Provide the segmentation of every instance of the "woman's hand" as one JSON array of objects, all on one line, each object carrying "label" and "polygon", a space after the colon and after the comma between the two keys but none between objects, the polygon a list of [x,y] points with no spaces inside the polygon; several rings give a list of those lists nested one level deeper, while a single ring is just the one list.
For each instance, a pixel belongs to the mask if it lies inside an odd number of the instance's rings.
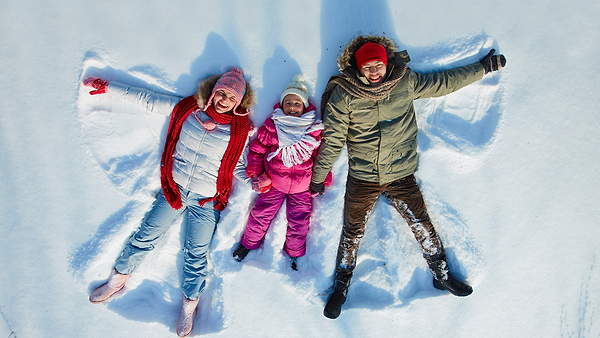
[{"label": "woman's hand", "polygon": [[108,90],[108,82],[101,79],[102,78],[89,77],[83,81],[84,86],[92,87],[96,89],[89,92],[90,95],[94,95],[106,93]]}]

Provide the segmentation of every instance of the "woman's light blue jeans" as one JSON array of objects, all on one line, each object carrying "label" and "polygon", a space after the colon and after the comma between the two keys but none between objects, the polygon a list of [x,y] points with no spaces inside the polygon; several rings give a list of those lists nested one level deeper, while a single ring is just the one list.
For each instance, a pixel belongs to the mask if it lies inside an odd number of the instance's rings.
[{"label": "woman's light blue jeans", "polygon": [[183,274],[181,281],[181,288],[185,297],[194,301],[204,289],[206,282],[208,252],[215,229],[220,217],[220,212],[213,208],[214,202],[209,202],[201,206],[197,202],[207,197],[189,191],[180,187],[183,207],[178,210],[173,209],[165,199],[162,188],[151,210],[147,213],[139,229],[129,239],[115,265],[115,269],[122,274],[131,274],[142,263],[148,252],[154,249],[163,239],[166,232],[177,218],[183,213],[187,212],[187,223],[185,227],[184,259]]}]

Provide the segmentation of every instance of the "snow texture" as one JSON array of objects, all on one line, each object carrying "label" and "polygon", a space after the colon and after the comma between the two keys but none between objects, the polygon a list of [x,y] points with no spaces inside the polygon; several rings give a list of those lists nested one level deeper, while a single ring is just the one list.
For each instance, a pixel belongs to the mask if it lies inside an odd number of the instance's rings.
[{"label": "snow texture", "polygon": [[121,292],[105,304],[89,304],[89,293],[105,281],[127,238],[135,231],[160,188],[159,161],[169,120],[109,94],[90,96],[81,81],[90,75],[181,97],[193,94],[200,79],[236,67],[243,69],[258,98],[250,119],[260,127],[294,74],[303,73],[316,107],[329,77],[337,73],[336,55],[355,34],[384,33],[409,52],[411,69],[428,73],[478,62],[492,47],[506,56],[508,67],[448,96],[415,101],[418,119],[420,161],[417,176],[431,216],[446,249],[451,271],[474,287],[474,294],[462,299],[433,288],[432,277],[409,227],[383,196],[370,215],[347,300],[338,319],[330,321],[321,314],[331,288],[341,224],[348,158],[344,150],[333,167],[333,185],[315,201],[305,256],[298,259],[298,271],[293,271],[282,249],[286,230],[285,205],[275,218],[261,248],[250,252],[241,264],[231,256],[239,241],[250,209],[257,197],[249,185],[235,183],[228,208],[223,212],[211,246],[207,287],[201,296],[192,336],[221,337],[403,337],[599,337],[600,272],[598,265],[600,166],[595,156],[600,145],[598,65],[593,58],[600,53],[600,6],[597,1],[521,2],[431,1],[408,3],[396,0],[218,1],[145,2],[141,1],[53,2],[7,0],[0,5],[0,229],[0,337],[174,337],[181,307],[182,219],[173,224],[161,246],[152,251]]}]

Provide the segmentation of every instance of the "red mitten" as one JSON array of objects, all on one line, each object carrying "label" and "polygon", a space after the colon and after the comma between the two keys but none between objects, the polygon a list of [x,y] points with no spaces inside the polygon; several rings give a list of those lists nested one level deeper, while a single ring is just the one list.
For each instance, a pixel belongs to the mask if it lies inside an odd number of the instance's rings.
[{"label": "red mitten", "polygon": [[252,187],[255,192],[260,193],[265,193],[269,191],[272,186],[272,182],[270,178],[267,174],[263,174],[259,176],[253,176],[252,179]]},{"label": "red mitten", "polygon": [[91,77],[84,80],[83,83],[85,86],[92,87],[96,89],[89,92],[90,95],[94,95],[106,93],[108,90],[108,82],[101,79],[99,78]]},{"label": "red mitten", "polygon": [[330,171],[326,177],[325,181],[323,182],[325,187],[327,187],[331,185],[332,181],[332,174]]}]

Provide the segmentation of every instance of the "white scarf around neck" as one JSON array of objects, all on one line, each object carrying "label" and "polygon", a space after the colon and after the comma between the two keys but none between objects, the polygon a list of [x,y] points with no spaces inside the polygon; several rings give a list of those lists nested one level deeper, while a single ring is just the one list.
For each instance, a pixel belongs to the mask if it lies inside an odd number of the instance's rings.
[{"label": "white scarf around neck", "polygon": [[286,167],[291,167],[295,165],[303,163],[310,159],[315,148],[319,146],[321,142],[316,140],[310,133],[316,130],[322,130],[324,127],[321,121],[316,119],[316,114],[315,110],[309,111],[299,117],[285,115],[281,108],[276,108],[271,118],[275,124],[279,145],[278,149],[267,156],[268,161],[274,158],[278,153],[282,152],[282,161]]}]

